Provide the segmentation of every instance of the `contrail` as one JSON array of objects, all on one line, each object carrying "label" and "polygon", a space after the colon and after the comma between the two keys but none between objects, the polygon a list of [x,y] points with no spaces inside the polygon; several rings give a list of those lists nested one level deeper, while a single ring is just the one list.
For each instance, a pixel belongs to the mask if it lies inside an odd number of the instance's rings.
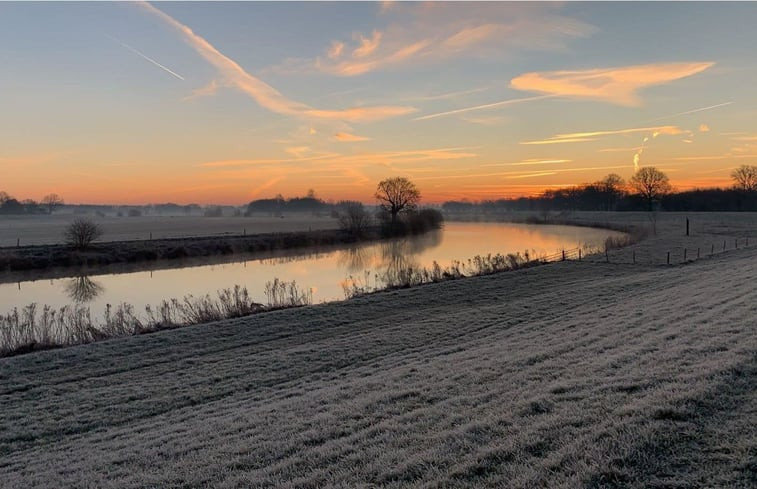
[{"label": "contrail", "polygon": [[482,105],[454,110],[417,117],[413,120],[419,121],[460,113],[479,110],[487,109],[502,106],[510,105],[525,102],[539,100],[556,97],[558,95],[550,95],[552,94],[515,99],[510,99],[498,102]]},{"label": "contrail", "polygon": [[652,119],[648,122],[657,121],[661,120],[675,117],[699,112],[713,109],[733,104],[733,101],[723,103],[714,105],[695,109],[675,114]]},{"label": "contrail", "polygon": [[162,64],[144,54],[138,50],[115,38],[111,36],[106,36],[108,37],[122,46],[155,65],[177,78],[183,81],[186,79]]}]

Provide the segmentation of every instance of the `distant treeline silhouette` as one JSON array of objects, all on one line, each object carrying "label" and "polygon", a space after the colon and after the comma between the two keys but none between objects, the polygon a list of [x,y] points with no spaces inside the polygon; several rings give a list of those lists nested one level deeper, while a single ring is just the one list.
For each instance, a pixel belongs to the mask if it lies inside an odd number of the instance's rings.
[{"label": "distant treeline silhouette", "polygon": [[[651,167],[646,168],[652,175],[661,177],[663,182],[661,187],[650,191],[648,181],[641,181],[635,176],[627,186],[619,176],[612,174],[598,182],[556,189],[547,190],[537,196],[488,200],[478,202],[462,201],[447,201],[442,204],[442,210],[447,213],[470,213],[475,212],[492,213],[514,211],[546,212],[551,211],[646,211],[650,210],[673,211],[757,211],[757,187],[754,183],[757,179],[757,167],[743,166],[733,172],[734,186],[729,188],[704,188],[681,191],[673,191],[667,183],[667,177],[661,172]],[[744,177],[752,175],[752,180]]]}]

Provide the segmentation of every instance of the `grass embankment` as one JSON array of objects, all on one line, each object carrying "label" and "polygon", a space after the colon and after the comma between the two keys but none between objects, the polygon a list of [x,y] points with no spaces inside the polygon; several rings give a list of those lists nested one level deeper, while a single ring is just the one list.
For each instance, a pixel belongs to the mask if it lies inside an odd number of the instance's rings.
[{"label": "grass embankment", "polygon": [[0,478],[7,487],[292,487],[552,487],[556,488],[753,487],[757,460],[755,429],[757,339],[753,323],[756,300],[757,248],[745,248],[681,266],[664,267],[576,261],[375,294],[340,303],[296,309],[0,360]]},{"label": "grass embankment", "polygon": [[[250,236],[200,237],[94,243],[88,250],[78,251],[67,245],[45,245],[14,248],[0,248],[0,271],[18,271],[73,266],[102,266],[120,263],[133,263],[160,260],[173,260],[182,258],[203,257],[251,252],[266,252],[310,247],[349,244],[359,240],[351,234],[340,230],[320,230],[296,232],[256,234]],[[378,230],[375,229],[363,239],[378,239]]]}]

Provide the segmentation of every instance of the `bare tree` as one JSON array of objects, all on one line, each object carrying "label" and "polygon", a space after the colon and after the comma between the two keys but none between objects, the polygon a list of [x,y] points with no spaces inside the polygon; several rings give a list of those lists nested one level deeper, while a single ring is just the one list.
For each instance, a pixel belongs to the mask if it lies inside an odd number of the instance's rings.
[{"label": "bare tree", "polygon": [[647,205],[647,210],[652,211],[655,205],[665,195],[672,191],[672,187],[666,174],[654,167],[645,167],[638,170],[630,180],[630,186],[636,193],[640,195]]},{"label": "bare tree", "polygon": [[735,187],[738,189],[750,192],[757,191],[757,166],[743,165],[732,171],[731,176],[735,183]]},{"label": "bare tree", "polygon": [[49,215],[50,213],[51,215],[55,208],[60,206],[64,204],[63,200],[58,194],[52,193],[43,197],[40,203],[47,207]]},{"label": "bare tree", "polygon": [[339,204],[340,209],[338,215],[338,221],[341,228],[356,237],[363,237],[372,223],[372,219],[369,213],[365,209],[361,202],[347,201]]},{"label": "bare tree", "polygon": [[79,218],[73,221],[68,225],[64,231],[64,239],[66,243],[79,250],[86,250],[91,244],[94,241],[101,237],[103,233],[99,225],[88,219]]},{"label": "bare tree", "polygon": [[601,191],[604,204],[605,210],[612,210],[615,206],[618,200],[623,196],[625,184],[623,178],[616,174],[612,173],[607,175],[605,178],[595,184]]},{"label": "bare tree", "polygon": [[415,209],[420,201],[420,192],[412,182],[403,177],[393,177],[382,181],[378,184],[375,196],[379,202],[381,209],[390,214],[391,218],[392,229],[395,229],[397,215],[401,212]]}]

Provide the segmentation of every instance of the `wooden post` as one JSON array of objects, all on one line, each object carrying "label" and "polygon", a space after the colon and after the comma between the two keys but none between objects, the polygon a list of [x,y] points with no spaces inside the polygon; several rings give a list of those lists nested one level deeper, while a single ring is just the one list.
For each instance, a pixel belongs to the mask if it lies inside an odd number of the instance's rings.
[{"label": "wooden post", "polygon": [[20,247],[20,238],[17,238],[17,248]]},{"label": "wooden post", "polygon": [[562,251],[562,261],[565,261],[566,257],[564,248]]},{"label": "wooden post", "polygon": [[700,248],[697,248],[697,259],[701,258],[700,257]]},{"label": "wooden post", "polygon": [[714,254],[714,244],[712,244],[711,251],[711,255]]},{"label": "wooden post", "polygon": [[150,234],[149,239],[152,240],[153,238],[153,234],[151,231]]},{"label": "wooden post", "polygon": [[243,235],[246,236],[246,228],[244,228],[243,231]]},{"label": "wooden post", "polygon": [[632,253],[633,264],[636,264],[636,260],[635,251],[634,249]]},{"label": "wooden post", "polygon": [[739,248],[738,247],[738,238],[736,238],[735,241],[735,249]]},{"label": "wooden post", "polygon": [[686,218],[686,236],[689,236],[689,220],[690,219]]},{"label": "wooden post", "polygon": [[685,248],[684,251],[684,262],[687,261],[687,248]]},{"label": "wooden post", "polygon": [[605,252],[606,258],[606,262],[609,263],[609,254],[607,248],[606,248]]},{"label": "wooden post", "polygon": [[726,240],[724,240],[723,243],[723,251],[725,251],[726,247]]},{"label": "wooden post", "polygon": [[578,250],[578,260],[581,261],[582,257],[582,252],[580,248]]},{"label": "wooden post", "polygon": [[667,255],[667,265],[670,265],[670,253],[668,250]]}]

